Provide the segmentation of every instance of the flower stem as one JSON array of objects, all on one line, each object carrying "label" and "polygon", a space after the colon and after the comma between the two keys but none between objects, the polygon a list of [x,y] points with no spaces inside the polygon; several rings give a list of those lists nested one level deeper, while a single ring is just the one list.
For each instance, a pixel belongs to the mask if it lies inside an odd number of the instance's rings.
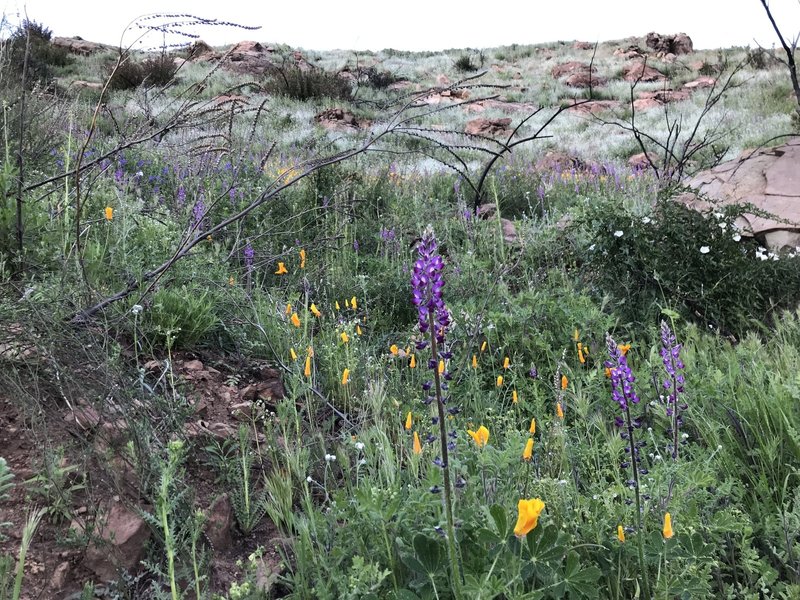
[{"label": "flower stem", "polygon": [[638,467],[636,459],[636,449],[634,435],[634,429],[630,411],[630,407],[626,404],[625,411],[627,428],[629,439],[630,461],[633,475],[635,494],[635,501],[637,516],[637,540],[640,568],[642,575],[642,581],[644,597],[650,599],[649,579],[646,566],[644,559],[643,544],[643,538],[644,534],[642,516]]},{"label": "flower stem", "polygon": [[447,542],[453,586],[453,595],[457,600],[461,598],[461,586],[463,581],[455,536],[455,531],[452,504],[452,488],[451,484],[447,443],[447,431],[441,387],[441,379],[438,367],[439,359],[437,342],[435,333],[436,329],[432,310],[428,315],[432,357],[434,368],[433,368],[441,447],[444,496],[447,530]]}]

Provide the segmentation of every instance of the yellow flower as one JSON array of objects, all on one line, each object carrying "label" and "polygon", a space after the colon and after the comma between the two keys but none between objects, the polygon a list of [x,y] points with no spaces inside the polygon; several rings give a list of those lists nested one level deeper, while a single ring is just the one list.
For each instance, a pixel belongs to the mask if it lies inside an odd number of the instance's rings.
[{"label": "yellow flower", "polygon": [[419,455],[422,453],[422,447],[418,433],[414,430],[413,437],[413,450],[414,454]]},{"label": "yellow flower", "polygon": [[300,267],[301,269],[305,269],[306,263],[306,252],[304,249],[300,249],[299,253],[301,262],[300,263]]},{"label": "yellow flower", "polygon": [[311,358],[312,354],[309,354],[306,358],[305,363],[304,374],[306,378],[310,378],[311,376]]},{"label": "yellow flower", "polygon": [[619,344],[618,347],[620,351],[623,356],[626,355],[631,348],[631,344],[629,343],[627,344]]},{"label": "yellow flower", "polygon": [[345,299],[345,307],[349,309],[350,308],[350,304],[348,299]]},{"label": "yellow flower", "polygon": [[357,308],[357,303],[356,298],[354,295],[351,299],[350,303],[353,310],[356,310]]},{"label": "yellow flower", "polygon": [[573,333],[573,341],[578,342],[579,338],[579,330],[576,328]]},{"label": "yellow flower", "polygon": [[532,417],[530,426],[529,428],[529,432],[532,434],[530,435],[534,435],[536,431],[536,423],[535,418],[533,418]]},{"label": "yellow flower", "polygon": [[582,343],[578,343],[577,346],[579,362],[584,365],[585,361],[585,360]]},{"label": "yellow flower", "polygon": [[503,366],[504,369],[508,369],[510,366],[510,361],[509,357],[505,357],[504,361]]},{"label": "yellow flower", "polygon": [[231,287],[235,285],[235,280],[233,276],[230,276],[228,282],[229,286],[231,286]]},{"label": "yellow flower", "polygon": [[567,375],[562,375],[561,380],[561,388],[562,390],[566,390],[568,386],[568,380],[566,376]]},{"label": "yellow flower", "polygon": [[410,358],[409,364],[409,368],[413,369],[416,368],[416,360],[415,355],[412,354]]},{"label": "yellow flower", "polygon": [[530,461],[532,458],[534,441],[533,438],[528,438],[523,452],[522,457],[525,461]]},{"label": "yellow flower", "polygon": [[556,413],[558,418],[562,420],[564,419],[564,414],[563,409],[560,402],[558,402],[556,406]]},{"label": "yellow flower", "polygon": [[473,354],[472,361],[472,367],[473,369],[477,369],[478,365],[477,359],[477,355]]},{"label": "yellow flower", "polygon": [[619,542],[624,543],[625,541],[625,534],[624,529],[622,525],[618,525],[617,530],[617,537],[619,541]]},{"label": "yellow flower", "polygon": [[512,403],[517,404],[518,402],[518,394],[516,390],[514,390],[516,389],[512,390]]},{"label": "yellow flower", "polygon": [[444,373],[445,369],[445,365],[444,360],[440,360],[438,364],[438,372],[440,375]]},{"label": "yellow flower", "polygon": [[488,343],[487,341],[484,341],[481,346],[480,350],[483,352],[487,349]]},{"label": "yellow flower", "polygon": [[289,316],[292,312],[292,307],[291,303],[287,303],[285,310],[285,314]]},{"label": "yellow flower", "polygon": [[496,384],[497,387],[501,387],[503,384],[503,377],[502,375],[498,375],[497,377]]},{"label": "yellow flower", "polygon": [[113,214],[114,210],[113,207],[107,206],[104,210],[105,218],[108,222],[109,221],[113,220]]},{"label": "yellow flower", "polygon": [[288,271],[286,267],[285,266],[284,262],[278,262],[278,268],[276,272],[274,273],[277,275],[282,275],[288,273]]},{"label": "yellow flower", "polygon": [[477,431],[467,430],[467,432],[473,439],[478,447],[478,448],[482,448],[487,445],[489,437],[489,430],[485,426],[481,425]]},{"label": "yellow flower", "polygon": [[672,526],[672,522],[670,512],[666,512],[664,518],[664,523],[662,533],[664,538],[668,539],[672,538],[674,534]]},{"label": "yellow flower", "polygon": [[410,410],[407,414],[405,421],[404,426],[406,430],[410,430],[412,426],[412,413]]},{"label": "yellow flower", "polygon": [[301,325],[301,323],[297,313],[292,313],[291,318],[291,322],[295,327],[299,328]]},{"label": "yellow flower", "polygon": [[356,334],[360,336],[361,334],[362,336],[362,331],[360,325],[357,324],[356,329]]},{"label": "yellow flower", "polygon": [[311,303],[310,310],[314,316],[318,318],[322,316],[322,314],[317,307],[315,303]]},{"label": "yellow flower", "polygon": [[347,385],[349,381],[350,371],[348,368],[345,368],[342,375],[341,384],[343,385]]},{"label": "yellow flower", "polygon": [[606,379],[611,377],[611,370],[609,367],[605,367],[604,371]]},{"label": "yellow flower", "polygon": [[392,344],[389,349],[392,355],[396,356],[399,352],[398,346],[396,344]]},{"label": "yellow flower", "polygon": [[347,344],[348,343],[350,339],[348,335],[344,330],[340,335],[341,341],[345,344]]},{"label": "yellow flower", "polygon": [[295,348],[291,348],[290,351],[290,356],[292,360],[293,361],[295,361],[297,359],[297,355],[295,350],[293,349]]},{"label": "yellow flower", "polygon": [[537,526],[539,517],[542,511],[545,507],[545,503],[540,498],[528,499],[520,499],[518,505],[518,519],[513,533],[518,537],[524,537]]},{"label": "yellow flower", "polygon": [[337,311],[340,310],[340,306],[338,301],[335,301],[335,308]]},{"label": "yellow flower", "polygon": [[307,354],[309,357],[313,357],[314,355],[314,351],[312,346],[308,346],[307,349]]}]

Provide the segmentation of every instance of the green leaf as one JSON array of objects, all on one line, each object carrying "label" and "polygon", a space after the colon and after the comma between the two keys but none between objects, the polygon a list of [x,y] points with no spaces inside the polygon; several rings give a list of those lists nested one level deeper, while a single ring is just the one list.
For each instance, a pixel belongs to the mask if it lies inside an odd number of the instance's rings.
[{"label": "green leaf", "polygon": [[597,582],[603,573],[595,566],[581,568],[578,552],[570,551],[567,557],[564,575],[565,588],[571,597],[597,598],[599,593]]},{"label": "green leaf", "polygon": [[444,552],[440,543],[422,534],[417,534],[413,540],[413,545],[416,557],[423,567],[426,573],[431,574],[437,573],[441,568],[444,563]]},{"label": "green leaf", "polygon": [[495,504],[490,509],[490,513],[495,524],[498,533],[503,539],[509,533],[507,515],[503,506]]},{"label": "green leaf", "polygon": [[567,550],[563,544],[563,535],[554,524],[550,524],[546,526],[540,526],[528,533],[526,540],[528,548],[530,559],[534,564],[545,563],[560,562]]}]

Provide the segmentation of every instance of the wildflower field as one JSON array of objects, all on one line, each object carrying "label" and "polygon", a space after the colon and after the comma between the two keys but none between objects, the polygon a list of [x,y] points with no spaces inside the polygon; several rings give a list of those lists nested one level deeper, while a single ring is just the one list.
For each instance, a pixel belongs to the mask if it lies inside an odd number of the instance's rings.
[{"label": "wildflower field", "polygon": [[[631,166],[627,158],[638,151],[630,104],[599,116],[566,107],[574,102],[631,98],[614,50],[631,39],[581,50],[568,43],[443,53],[302,53],[316,75],[356,71],[345,98],[332,96],[331,85],[305,81],[304,97],[293,97],[270,72],[257,78],[193,59],[185,49],[162,55],[187,60],[163,85],[75,88],[74,80],[109,82],[136,58],[112,49],[50,65],[50,80],[26,80],[14,69],[13,36],[4,42],[0,246],[0,598],[392,599],[679,598],[800,598],[800,249],[771,250],[736,225],[746,206],[714,206],[702,213],[675,201],[684,176],[797,129],[787,73],[781,62],[741,48],[701,52],[656,66],[678,83],[709,72],[721,86],[634,118],[654,143],[678,136],[663,169]],[[571,88],[548,74],[556,61],[590,60],[610,82],[599,90]],[[502,136],[463,133],[479,102],[482,116],[511,117],[511,129]],[[314,115],[343,106],[366,125],[325,128]],[[509,113],[488,101],[536,106]],[[277,48],[285,60],[299,60],[294,49]],[[376,74],[407,86],[383,86]]]}]

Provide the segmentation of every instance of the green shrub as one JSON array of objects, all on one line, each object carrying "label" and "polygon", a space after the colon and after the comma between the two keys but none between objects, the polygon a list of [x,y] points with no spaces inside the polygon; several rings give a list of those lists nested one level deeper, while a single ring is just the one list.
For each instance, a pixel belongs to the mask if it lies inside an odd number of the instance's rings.
[{"label": "green shrub", "polygon": [[616,309],[629,321],[642,324],[654,322],[660,309],[666,306],[674,306],[683,310],[688,318],[712,330],[737,337],[752,329],[763,329],[771,324],[776,311],[794,307],[800,299],[800,272],[795,252],[782,257],[765,250],[755,239],[742,236],[734,225],[735,220],[750,208],[738,206],[701,213],[669,198],[659,200],[650,216],[633,215],[608,202],[590,208],[578,226],[588,228],[590,242],[588,249],[581,249],[579,260],[584,260],[585,273],[602,294],[607,294],[616,300]]},{"label": "green shrub", "polygon": [[181,288],[162,288],[153,295],[152,309],[145,311],[145,322],[146,332],[156,345],[168,349],[180,348],[185,349],[196,345],[217,325],[218,319],[209,292],[196,289],[192,290],[183,285]]},{"label": "green shrub", "polygon": [[119,63],[114,65],[109,75],[110,79],[109,88],[115,90],[125,90],[137,88],[142,84],[145,78],[145,71],[143,65],[133,59],[130,55],[125,55]]},{"label": "green shrub", "polygon": [[289,97],[301,101],[320,98],[326,98],[348,100],[352,95],[352,89],[349,83],[335,73],[316,68],[305,70],[295,66],[289,67],[275,67],[268,76],[264,86],[267,93],[274,95]]},{"label": "green shrub", "polygon": [[178,68],[173,57],[165,53],[161,53],[157,57],[146,59],[142,64],[142,68],[144,76],[144,83],[148,86],[162,87],[167,85],[173,81]]},{"label": "green shrub", "polygon": [[21,77],[24,70],[26,49],[30,37],[26,82],[29,87],[34,84],[48,84],[53,78],[53,67],[61,67],[71,63],[71,58],[65,49],[54,46],[51,42],[52,32],[42,24],[25,19],[4,44],[3,52],[6,60],[3,70],[5,76]]},{"label": "green shrub", "polygon": [[462,72],[474,72],[479,68],[475,65],[474,65],[470,56],[465,54],[458,57],[454,62],[454,67],[457,71]]}]

